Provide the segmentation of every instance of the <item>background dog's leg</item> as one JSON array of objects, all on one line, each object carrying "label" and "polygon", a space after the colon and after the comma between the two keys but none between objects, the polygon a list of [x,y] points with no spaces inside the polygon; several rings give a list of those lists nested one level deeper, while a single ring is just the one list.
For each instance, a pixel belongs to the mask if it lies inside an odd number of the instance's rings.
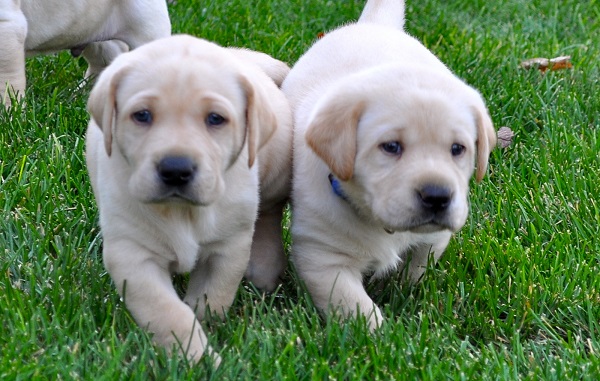
[{"label": "background dog's leg", "polygon": [[88,63],[88,68],[85,74],[86,78],[100,74],[105,67],[107,66],[120,54],[128,51],[129,47],[124,42],[117,40],[110,40],[108,41],[97,42],[88,44],[83,51],[82,54]]},{"label": "background dog's leg", "polygon": [[146,43],[162,38],[167,37],[171,35],[171,25],[166,2],[162,1],[141,2],[137,1],[123,3],[123,12],[122,19],[132,23],[125,26],[124,32],[120,33],[118,38],[128,44],[130,51]]},{"label": "background dog's leg", "polygon": [[211,252],[208,258],[199,261],[191,273],[187,291],[184,301],[195,311],[199,319],[205,318],[206,306],[222,318],[233,302],[238,288],[249,260],[252,237],[252,230],[249,231],[238,233],[234,242],[229,241],[214,245],[205,249]]},{"label": "background dog's leg", "polygon": [[[371,330],[376,329],[383,321],[383,317],[379,309],[367,294],[362,283],[362,274],[356,269],[344,265],[345,255],[326,252],[305,247],[294,247],[295,252],[305,250],[297,259],[293,256],[296,269],[304,282],[316,306],[321,310],[326,312],[332,309],[336,313],[346,316],[355,316],[359,313],[366,317]],[[331,258],[327,264],[323,264],[323,258]],[[322,258],[318,261],[311,260],[312,258]],[[340,259],[335,264],[334,258]],[[307,249],[311,251],[307,254]]]},{"label": "background dog's leg", "polygon": [[20,8],[20,0],[0,0],[0,104],[10,105],[10,95],[11,93],[20,98],[24,95],[26,83],[25,72],[25,41],[27,33],[27,22]]},{"label": "background dog's leg", "polygon": [[104,68],[110,64],[119,54],[132,50],[144,44],[160,38],[171,36],[171,25],[166,4],[165,2],[157,1],[152,2],[127,2],[123,4],[124,8],[121,17],[131,23],[123,26],[123,32],[119,33],[113,40],[104,41],[88,44],[82,54],[88,63],[88,69],[85,74],[86,78],[100,74]]},{"label": "background dog's leg", "polygon": [[281,278],[286,267],[287,263],[282,240],[282,216],[285,203],[273,207],[269,210],[260,212],[256,222],[251,254],[250,261],[246,270],[245,277],[258,288],[265,291],[273,291],[281,282]]},{"label": "background dog's leg", "polygon": [[114,244],[105,238],[104,258],[105,264],[119,292],[124,299],[128,309],[140,326],[146,328],[154,334],[154,341],[170,350],[174,345],[192,361],[199,361],[207,347],[207,338],[193,312],[178,296],[172,284],[171,278],[165,264],[160,264],[151,259],[154,255],[135,243],[126,241],[120,241]]}]

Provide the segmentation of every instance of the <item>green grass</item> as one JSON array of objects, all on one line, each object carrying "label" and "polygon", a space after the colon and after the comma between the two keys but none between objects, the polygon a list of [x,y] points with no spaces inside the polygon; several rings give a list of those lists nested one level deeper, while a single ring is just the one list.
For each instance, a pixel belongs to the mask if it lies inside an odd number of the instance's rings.
[{"label": "green grass", "polygon": [[[490,176],[472,188],[470,220],[452,240],[446,254],[418,286],[406,287],[392,281],[375,297],[389,320],[379,332],[370,335],[361,320],[342,323],[320,317],[291,270],[280,291],[263,298],[244,283],[225,322],[213,318],[203,323],[211,343],[224,359],[218,370],[206,359],[194,366],[153,346],[150,337],[135,324],[116,292],[102,264],[97,212],[84,165],[84,133],[88,118],[85,107],[90,85],[79,87],[86,64],[65,54],[28,59],[27,107],[0,112],[0,251],[0,312],[0,379],[157,379],[383,379],[531,379],[598,379],[600,372],[600,231],[599,95],[600,5],[597,1],[535,1],[517,0],[448,2],[440,0],[408,1],[407,27],[458,74],[483,93],[496,126],[509,126],[516,134],[512,147],[492,153]],[[363,1],[309,1],[256,0],[201,1],[179,0],[169,7],[175,32],[200,36],[225,45],[242,46],[266,52],[292,64],[321,32],[358,17]],[[572,55],[574,69],[543,74],[518,68],[521,59]]]}]

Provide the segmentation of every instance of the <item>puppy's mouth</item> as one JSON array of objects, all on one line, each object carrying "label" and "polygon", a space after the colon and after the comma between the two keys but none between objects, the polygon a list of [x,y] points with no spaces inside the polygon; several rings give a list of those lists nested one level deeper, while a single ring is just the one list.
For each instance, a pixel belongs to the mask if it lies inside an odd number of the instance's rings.
[{"label": "puppy's mouth", "polygon": [[431,220],[431,221],[414,226],[409,229],[409,231],[417,233],[432,233],[447,230],[454,231],[453,227],[442,221]]},{"label": "puppy's mouth", "polygon": [[408,218],[399,224],[404,226],[404,230],[417,233],[432,233],[442,231],[449,231],[454,232],[460,229],[461,225],[455,217],[452,206],[455,198],[455,193],[451,187],[429,183],[415,189],[415,200],[412,212],[408,212]]},{"label": "puppy's mouth", "polygon": [[411,221],[407,224],[403,224],[395,226],[387,226],[383,228],[387,233],[392,234],[396,232],[430,233],[433,233],[443,231],[449,231],[454,232],[458,229],[448,221],[446,217],[437,216],[433,215],[434,216],[424,216],[421,218]]},{"label": "puppy's mouth", "polygon": [[167,204],[171,203],[178,204],[186,204],[196,206],[201,206],[205,204],[196,197],[191,195],[183,189],[175,188],[168,188],[150,198],[145,202],[152,204]]}]

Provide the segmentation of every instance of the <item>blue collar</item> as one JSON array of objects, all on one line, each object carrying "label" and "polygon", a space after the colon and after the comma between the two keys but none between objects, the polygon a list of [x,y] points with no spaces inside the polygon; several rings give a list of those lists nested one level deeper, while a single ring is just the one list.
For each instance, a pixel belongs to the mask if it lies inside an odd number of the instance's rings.
[{"label": "blue collar", "polygon": [[[329,181],[331,185],[332,190],[334,194],[346,202],[354,209],[357,214],[359,212],[358,211],[356,207],[352,204],[348,197],[344,192],[341,187],[341,183],[338,179],[334,177],[334,175],[330,173],[328,176]],[[384,231],[390,235],[394,234],[394,231],[390,229],[384,227]]]},{"label": "blue collar", "polygon": [[347,202],[349,202],[347,195],[344,193],[341,187],[340,181],[336,178],[335,178],[333,174],[330,173],[328,176],[329,181],[331,185],[331,187],[335,195],[339,197],[343,200]]}]

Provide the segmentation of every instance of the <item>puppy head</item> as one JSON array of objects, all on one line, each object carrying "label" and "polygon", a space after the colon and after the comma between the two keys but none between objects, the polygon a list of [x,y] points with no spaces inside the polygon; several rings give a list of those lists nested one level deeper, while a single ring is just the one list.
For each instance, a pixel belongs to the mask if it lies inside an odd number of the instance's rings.
[{"label": "puppy head", "polygon": [[94,121],[103,131],[106,151],[109,156],[117,154],[123,157],[130,173],[128,187],[133,196],[144,202],[182,201],[202,205],[211,204],[225,191],[224,173],[242,160],[245,166],[252,167],[258,151],[275,131],[276,121],[259,80],[250,72],[246,72],[242,63],[223,48],[209,42],[187,36],[174,36],[147,44],[131,52],[120,55],[100,76],[90,95],[88,107]]},{"label": "puppy head", "polygon": [[341,180],[341,186],[355,208],[387,229],[398,231],[413,231],[458,230],[465,222],[468,211],[468,184],[477,160],[477,181],[481,180],[485,172],[490,151],[495,146],[495,133],[486,109],[478,93],[452,75],[390,66],[351,76],[322,97],[316,106],[310,120],[306,135],[307,144],[328,166],[334,176]]}]

